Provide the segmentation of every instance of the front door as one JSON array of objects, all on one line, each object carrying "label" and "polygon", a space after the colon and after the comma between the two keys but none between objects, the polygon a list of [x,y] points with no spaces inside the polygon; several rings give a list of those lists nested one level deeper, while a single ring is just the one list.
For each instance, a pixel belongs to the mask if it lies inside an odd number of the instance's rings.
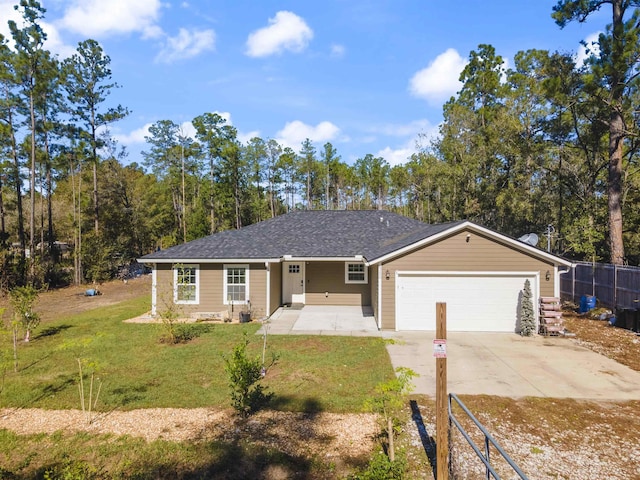
[{"label": "front door", "polygon": [[283,266],[284,273],[283,278],[283,303],[287,304],[296,303],[305,303],[304,272],[304,262],[285,262]]}]

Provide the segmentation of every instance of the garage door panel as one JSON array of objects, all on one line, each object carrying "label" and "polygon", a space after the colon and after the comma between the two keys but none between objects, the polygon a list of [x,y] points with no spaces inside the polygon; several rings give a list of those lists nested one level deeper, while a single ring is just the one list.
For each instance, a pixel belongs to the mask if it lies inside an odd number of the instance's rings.
[{"label": "garage door panel", "polygon": [[515,332],[518,328],[518,313],[521,294],[526,278],[530,280],[533,290],[535,277],[528,275],[483,274],[478,276],[460,275],[402,275],[398,277],[396,301],[397,329],[402,330],[435,330],[435,303],[444,301],[447,305],[447,329],[451,331],[476,331]]}]

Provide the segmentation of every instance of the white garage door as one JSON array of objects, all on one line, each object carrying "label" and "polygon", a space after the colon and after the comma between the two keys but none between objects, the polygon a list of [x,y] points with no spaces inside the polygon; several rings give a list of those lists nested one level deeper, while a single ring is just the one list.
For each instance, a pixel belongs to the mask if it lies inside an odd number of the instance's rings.
[{"label": "white garage door", "polygon": [[436,302],[443,302],[447,303],[447,331],[519,332],[519,313],[522,293],[526,278],[531,282],[532,300],[537,298],[536,277],[535,273],[490,273],[485,272],[477,274],[426,273],[403,273],[398,275],[396,285],[396,322],[398,330],[436,330]]}]

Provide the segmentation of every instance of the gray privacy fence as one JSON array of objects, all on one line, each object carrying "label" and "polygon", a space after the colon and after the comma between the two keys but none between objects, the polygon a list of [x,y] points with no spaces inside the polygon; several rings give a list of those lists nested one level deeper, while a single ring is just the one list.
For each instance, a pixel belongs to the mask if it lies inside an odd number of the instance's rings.
[{"label": "gray privacy fence", "polygon": [[640,267],[626,266],[620,266],[608,264],[581,262],[576,262],[576,266],[567,273],[560,275],[561,296],[563,300],[569,300],[579,305],[583,295],[595,296],[599,305],[612,309],[640,309]]}]

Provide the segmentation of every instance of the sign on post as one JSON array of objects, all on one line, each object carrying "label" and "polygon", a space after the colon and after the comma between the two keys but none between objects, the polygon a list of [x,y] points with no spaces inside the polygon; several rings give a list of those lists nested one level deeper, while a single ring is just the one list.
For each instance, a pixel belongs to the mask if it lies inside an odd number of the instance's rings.
[{"label": "sign on post", "polygon": [[433,342],[433,357],[438,358],[446,358],[446,339],[434,339]]}]

